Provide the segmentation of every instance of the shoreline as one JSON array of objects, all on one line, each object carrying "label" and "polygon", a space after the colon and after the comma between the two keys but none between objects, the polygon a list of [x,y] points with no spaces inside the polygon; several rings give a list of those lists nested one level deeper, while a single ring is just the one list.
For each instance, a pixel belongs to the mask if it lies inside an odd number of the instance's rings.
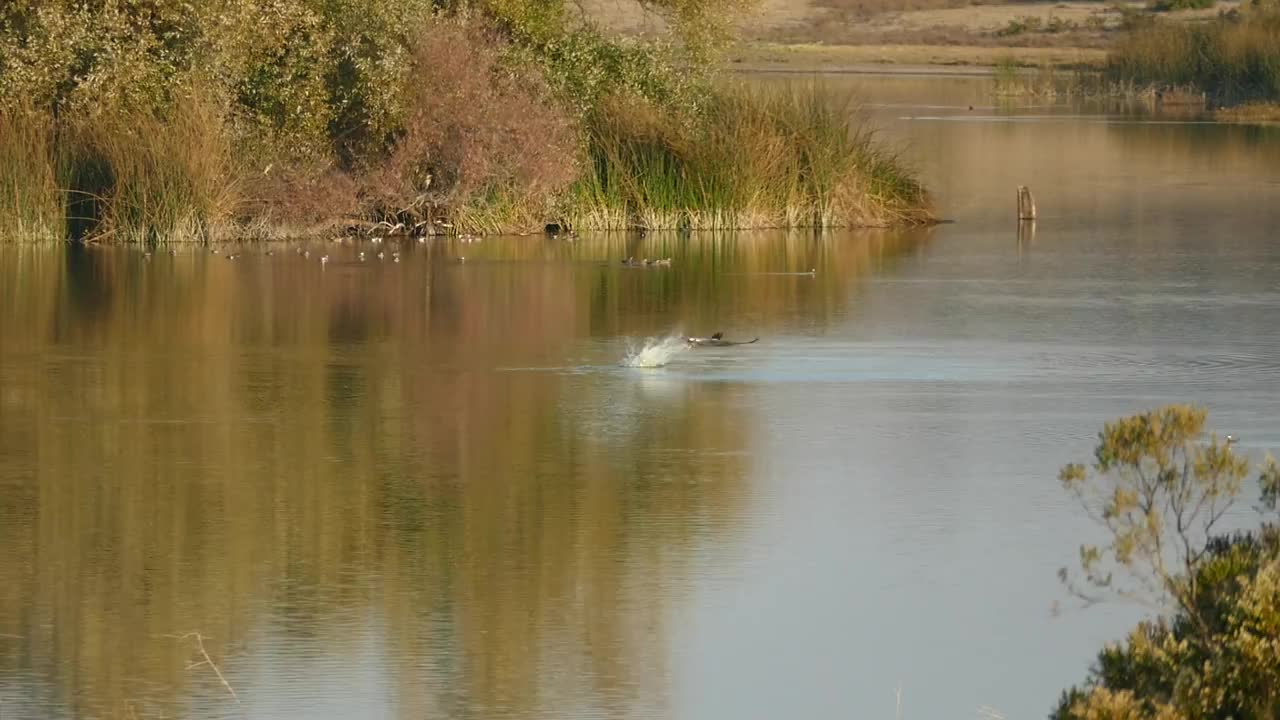
[{"label": "shoreline", "polygon": [[742,43],[729,50],[726,56],[726,69],[739,73],[803,74],[808,73],[857,74],[990,75],[992,67],[1011,60],[1019,66],[1047,66],[1061,70],[1099,70],[1106,61],[1106,50],[1095,48],[994,47],[970,45],[828,45],[805,43],[757,43]]}]

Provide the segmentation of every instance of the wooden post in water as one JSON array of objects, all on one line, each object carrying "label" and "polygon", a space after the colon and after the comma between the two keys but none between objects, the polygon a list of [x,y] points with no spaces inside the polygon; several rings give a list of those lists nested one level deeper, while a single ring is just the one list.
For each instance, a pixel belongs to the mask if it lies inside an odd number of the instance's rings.
[{"label": "wooden post in water", "polygon": [[1035,221],[1036,217],[1036,208],[1034,199],[1032,194],[1027,186],[1018,186],[1017,191],[1017,198],[1018,218],[1020,221],[1027,220]]},{"label": "wooden post in water", "polygon": [[1036,221],[1032,220],[1020,220],[1018,223],[1017,234],[1017,238],[1019,250],[1031,245],[1034,241],[1036,236]]}]

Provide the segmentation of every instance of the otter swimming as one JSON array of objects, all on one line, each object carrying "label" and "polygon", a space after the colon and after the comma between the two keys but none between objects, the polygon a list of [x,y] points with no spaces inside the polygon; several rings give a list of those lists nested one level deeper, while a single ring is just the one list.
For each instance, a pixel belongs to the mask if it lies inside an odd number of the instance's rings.
[{"label": "otter swimming", "polygon": [[723,339],[723,332],[718,332],[709,337],[690,337],[686,338],[686,342],[690,345],[696,347],[710,346],[719,347],[751,344],[756,343],[759,338],[757,337],[747,341],[731,341]]}]

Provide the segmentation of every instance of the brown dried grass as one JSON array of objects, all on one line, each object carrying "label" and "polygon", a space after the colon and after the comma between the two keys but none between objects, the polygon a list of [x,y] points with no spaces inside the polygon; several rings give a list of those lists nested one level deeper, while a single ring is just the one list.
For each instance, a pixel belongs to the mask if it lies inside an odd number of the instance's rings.
[{"label": "brown dried grass", "polygon": [[502,64],[503,41],[487,30],[450,21],[438,21],[425,31],[415,48],[410,79],[406,88],[409,111],[402,134],[384,164],[366,173],[361,181],[366,206],[377,213],[419,220],[437,208],[448,211],[456,222],[477,231],[517,230],[545,219],[549,202],[578,176],[580,150],[575,119],[553,100],[551,89],[537,69]]}]

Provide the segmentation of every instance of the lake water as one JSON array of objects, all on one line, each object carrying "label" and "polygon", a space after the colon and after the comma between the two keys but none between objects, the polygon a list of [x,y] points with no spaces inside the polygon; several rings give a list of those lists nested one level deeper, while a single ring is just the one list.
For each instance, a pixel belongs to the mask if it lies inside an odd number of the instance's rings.
[{"label": "lake water", "polygon": [[[1062,108],[992,109],[986,78],[840,77],[868,99],[867,113],[920,169],[950,224],[918,231],[507,239],[405,245],[401,262],[355,260],[356,247],[315,243],[307,260],[290,244],[142,255],[140,249],[0,246],[0,718],[770,718],[1044,718],[1063,687],[1081,680],[1095,651],[1142,615],[1122,604],[1076,610],[1054,575],[1095,532],[1054,480],[1062,463],[1086,459],[1104,421],[1170,401],[1195,401],[1255,459],[1280,445],[1280,131],[1102,116]],[[757,345],[674,353],[664,368],[624,368],[620,361],[646,338],[721,331]],[[1030,184],[1041,210],[1034,234],[1014,223],[1014,188]],[[674,258],[670,269],[624,269],[624,256]]]}]

